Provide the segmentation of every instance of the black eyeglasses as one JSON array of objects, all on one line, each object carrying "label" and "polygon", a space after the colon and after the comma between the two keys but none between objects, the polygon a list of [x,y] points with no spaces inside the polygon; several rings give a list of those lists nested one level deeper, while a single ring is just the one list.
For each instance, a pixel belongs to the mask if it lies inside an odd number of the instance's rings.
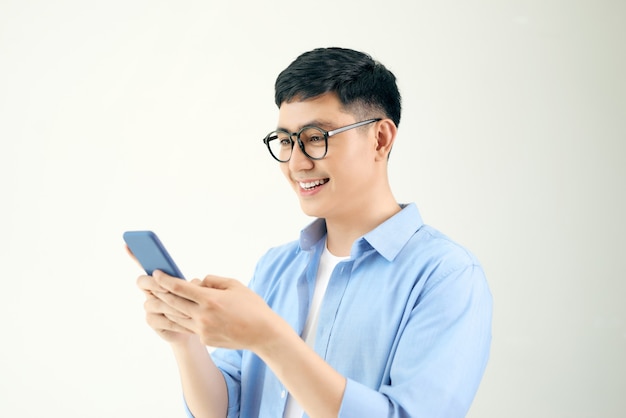
[{"label": "black eyeglasses", "polygon": [[295,136],[298,144],[303,153],[309,158],[313,160],[318,160],[322,159],[326,156],[328,148],[328,138],[332,136],[351,129],[359,127],[382,120],[381,118],[376,118],[363,121],[352,124],[329,131],[316,126],[305,126],[297,132],[291,133],[285,130],[280,129],[269,133],[263,140],[273,158],[280,162],[288,162],[292,154],[294,143],[293,137]]}]

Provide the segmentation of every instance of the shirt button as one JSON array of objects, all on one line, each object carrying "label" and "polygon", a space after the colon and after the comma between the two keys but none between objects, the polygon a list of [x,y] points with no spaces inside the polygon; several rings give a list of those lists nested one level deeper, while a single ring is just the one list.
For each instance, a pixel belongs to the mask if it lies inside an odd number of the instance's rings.
[{"label": "shirt button", "polygon": [[281,398],[285,398],[287,393],[286,390],[282,390],[281,394]]}]

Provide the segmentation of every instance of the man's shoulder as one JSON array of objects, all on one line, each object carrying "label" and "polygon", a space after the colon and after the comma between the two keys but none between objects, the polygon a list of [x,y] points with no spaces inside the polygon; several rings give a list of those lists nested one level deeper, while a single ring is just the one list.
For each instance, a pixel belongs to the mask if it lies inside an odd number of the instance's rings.
[{"label": "man's shoulder", "polygon": [[288,242],[276,245],[269,248],[263,256],[262,258],[280,258],[286,256],[293,256],[294,254],[298,254],[302,251],[298,240],[293,240]]},{"label": "man's shoulder", "polygon": [[270,294],[280,294],[290,287],[290,283],[298,278],[305,270],[310,258],[309,252],[302,250],[298,241],[291,241],[278,246],[269,248],[266,252],[258,261],[255,270],[253,278],[250,284],[253,290],[268,299]]},{"label": "man's shoulder", "polygon": [[456,240],[438,229],[427,224],[425,224],[417,231],[416,236],[422,243],[426,243],[431,246],[450,252],[464,254],[469,256],[471,254],[467,248]]},{"label": "man's shoulder", "polygon": [[280,268],[295,263],[304,258],[308,259],[308,255],[307,252],[302,250],[299,240],[294,240],[276,246],[270,247],[261,257],[258,262],[258,268],[271,269]]},{"label": "man's shoulder", "polygon": [[475,255],[466,247],[448,236],[439,230],[429,225],[423,225],[414,235],[405,248],[408,256],[419,257],[423,259],[425,263],[436,265],[450,269],[461,268],[472,266],[480,266],[480,263]]}]

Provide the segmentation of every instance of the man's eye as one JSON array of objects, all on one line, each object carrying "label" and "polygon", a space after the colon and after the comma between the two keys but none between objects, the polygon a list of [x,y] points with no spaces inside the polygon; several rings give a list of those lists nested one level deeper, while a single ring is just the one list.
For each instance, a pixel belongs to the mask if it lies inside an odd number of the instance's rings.
[{"label": "man's eye", "polygon": [[307,133],[306,135],[301,135],[301,138],[303,142],[309,145],[314,146],[322,145],[326,142],[324,142],[324,137],[321,133],[315,132],[311,133]]},{"label": "man's eye", "polygon": [[283,147],[290,147],[291,145],[291,139],[289,138],[279,138],[278,141],[279,145]]}]

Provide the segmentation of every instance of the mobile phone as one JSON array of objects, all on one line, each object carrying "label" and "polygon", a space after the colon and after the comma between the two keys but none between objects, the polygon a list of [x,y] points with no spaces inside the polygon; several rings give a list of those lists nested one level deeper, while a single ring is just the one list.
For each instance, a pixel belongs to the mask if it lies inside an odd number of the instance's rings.
[{"label": "mobile phone", "polygon": [[146,229],[145,231],[127,231],[123,233],[123,238],[132,253],[137,259],[147,274],[151,276],[154,270],[160,270],[171,276],[183,279],[185,278],[155,233]]}]

